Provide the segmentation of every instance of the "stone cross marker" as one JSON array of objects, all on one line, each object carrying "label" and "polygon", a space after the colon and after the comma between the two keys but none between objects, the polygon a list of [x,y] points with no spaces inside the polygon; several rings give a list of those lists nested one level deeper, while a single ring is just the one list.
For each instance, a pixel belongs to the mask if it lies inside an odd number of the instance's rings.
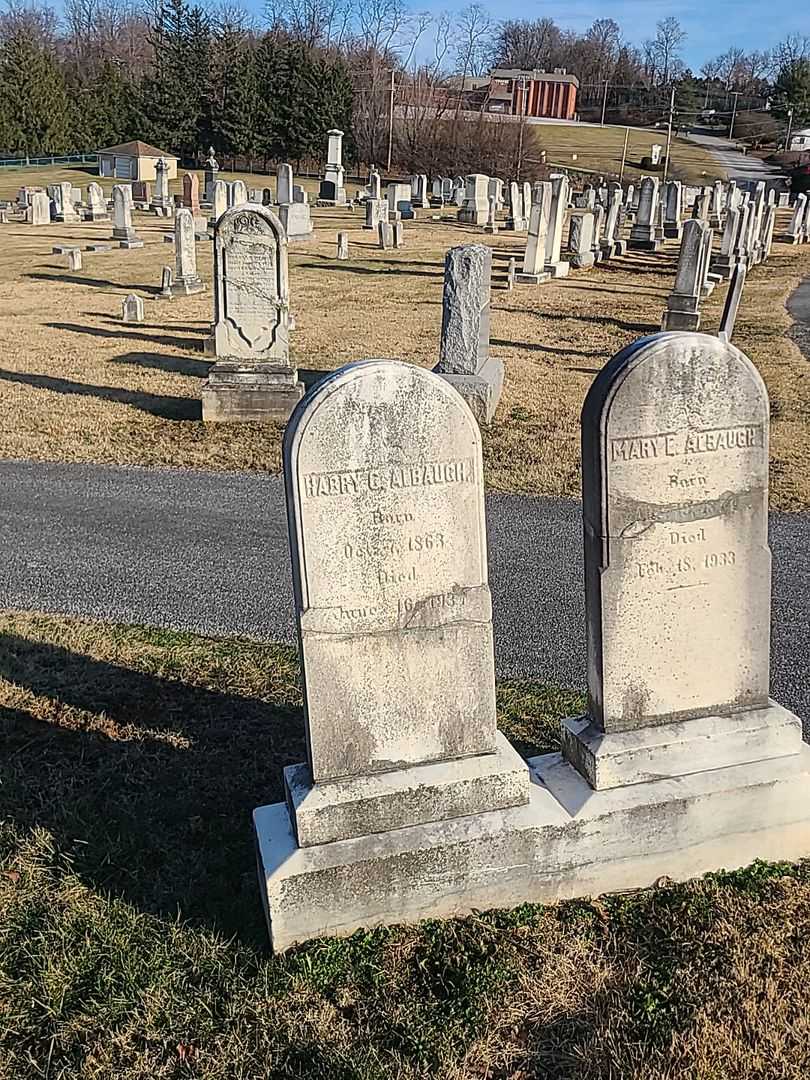
[{"label": "stone cross marker", "polygon": [[216,221],[214,241],[214,318],[213,335],[206,348],[218,358],[203,389],[203,420],[237,421],[286,418],[302,395],[303,387],[297,380],[297,373],[289,358],[289,301],[287,239],[280,221],[270,209],[257,204],[246,203],[230,208]]}]

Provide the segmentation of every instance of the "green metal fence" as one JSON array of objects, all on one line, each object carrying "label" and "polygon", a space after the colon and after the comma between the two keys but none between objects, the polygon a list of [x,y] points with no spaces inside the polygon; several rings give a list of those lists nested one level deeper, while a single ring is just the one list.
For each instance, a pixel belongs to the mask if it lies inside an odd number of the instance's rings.
[{"label": "green metal fence", "polygon": [[97,157],[96,153],[76,155],[53,156],[30,158],[8,158],[0,159],[0,169],[7,168],[21,168],[90,163],[97,163]]}]

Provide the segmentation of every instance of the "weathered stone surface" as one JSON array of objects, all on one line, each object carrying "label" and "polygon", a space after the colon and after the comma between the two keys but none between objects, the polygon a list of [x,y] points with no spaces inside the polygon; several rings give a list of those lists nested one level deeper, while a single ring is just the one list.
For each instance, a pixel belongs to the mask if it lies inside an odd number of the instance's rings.
[{"label": "weathered stone surface", "polygon": [[183,206],[190,210],[194,217],[199,217],[201,212],[200,208],[199,185],[199,176],[195,173],[185,173],[183,177]]},{"label": "weathered stone surface", "polygon": [[214,328],[208,351],[218,358],[203,388],[203,420],[238,421],[286,418],[302,395],[303,387],[297,380],[297,373],[289,358],[289,306],[287,240],[280,221],[268,207],[248,203],[231,207],[216,222],[214,243]]},{"label": "weathered stone surface", "polygon": [[112,190],[113,200],[113,239],[119,241],[121,246],[141,246],[142,242],[138,238],[132,225],[132,211],[131,190],[128,185],[114,185]]},{"label": "weathered stone surface", "polygon": [[708,266],[706,259],[706,239],[711,240],[711,234],[706,224],[701,219],[691,219],[684,224],[674,287],[667,299],[667,307],[662,318],[662,329],[693,331],[698,329],[700,324],[700,301],[702,296],[705,273]]},{"label": "weathered stone surface", "polygon": [[204,291],[205,287],[197,272],[196,255],[196,244],[194,220],[191,208],[182,208],[177,211],[175,219],[175,276],[174,287],[177,292],[183,295],[190,295]]},{"label": "weathered stone surface", "polygon": [[464,202],[457,215],[459,222],[476,225],[485,225],[488,217],[489,209],[488,191],[489,187],[489,177],[482,174],[472,174],[466,177]]},{"label": "weathered stone surface", "polygon": [[768,402],[763,382],[751,362],[737,349],[704,334],[662,334],[641,340],[617,355],[595,379],[583,408],[583,500],[589,648],[588,672],[589,714],[598,727],[609,732],[686,718],[718,715],[768,706],[770,602],[770,553],[767,542]]},{"label": "weathered stone surface", "polygon": [[144,318],[144,307],[142,298],[130,293],[122,302],[122,321],[126,323],[135,323],[142,322]]},{"label": "weathered stone surface", "polygon": [[291,164],[283,163],[277,167],[277,200],[279,204],[293,203],[293,170]]},{"label": "weathered stone surface", "polygon": [[228,208],[228,184],[220,180],[215,180],[212,185],[211,194],[212,211],[210,222],[213,225],[225,212]]},{"label": "weathered stone surface", "polygon": [[295,201],[290,203],[279,205],[279,219],[289,241],[293,242],[309,240],[313,235],[310,205],[306,202]]},{"label": "weathered stone surface", "polygon": [[103,190],[99,184],[94,182],[89,182],[87,189],[87,208],[85,212],[86,220],[93,221],[105,221],[109,220],[109,216],[106,199]]},{"label": "weathered stone surface", "polygon": [[587,269],[593,266],[595,261],[593,250],[594,213],[586,209],[572,212],[569,219],[569,232],[568,249],[570,265],[577,269]]},{"label": "weathered stone surface", "polygon": [[772,702],[767,708],[739,711],[730,715],[712,716],[666,723],[625,731],[605,733],[586,716],[564,720],[562,727],[563,754],[595,790],[599,790],[672,778],[692,773],[730,767],[799,753],[802,745],[801,723],[796,715]]},{"label": "weathered stone surface", "polygon": [[529,803],[518,807],[425,824],[314,847],[298,848],[285,804],[262,807],[254,812],[260,883],[274,949],[280,951],[311,937],[346,935],[361,927],[445,917],[530,902],[541,903],[653,885],[661,876],[682,880],[721,868],[734,869],[759,858],[796,860],[810,852],[810,820],[807,809],[807,791],[810,787],[810,747],[790,757],[596,792],[558,753],[532,759]]},{"label": "weathered stone surface", "polygon": [[631,230],[627,247],[644,250],[658,250],[661,242],[656,238],[655,229],[659,198],[659,182],[657,178],[651,177],[645,177],[642,181],[640,188],[638,208],[635,221]]},{"label": "weathered stone surface", "polygon": [[[721,341],[727,342],[731,341],[738,311],[741,301],[747,273],[747,266],[742,262],[736,266],[733,272],[725,301],[718,334]],[[736,214],[736,211],[730,211],[729,215]]]},{"label": "weathered stone surface", "polygon": [[349,260],[349,238],[348,233],[342,232],[338,232],[337,237],[337,243],[336,258],[339,260]]},{"label": "weathered stone surface", "polygon": [[385,832],[395,829],[525,804],[528,800],[529,773],[525,763],[501,733],[496,733],[495,752],[324,783],[313,784],[308,765],[288,766],[285,770],[285,788],[299,846],[306,847]]},{"label": "weathered stone surface", "polygon": [[82,268],[82,253],[80,249],[73,249],[68,252],[68,269],[72,271],[81,270]]},{"label": "weathered stone surface", "polygon": [[440,373],[476,374],[489,357],[491,276],[492,250],[484,245],[474,244],[454,247],[446,254],[444,283],[440,357],[436,370]]},{"label": "weathered stone surface", "polygon": [[342,141],[344,133],[338,129],[330,129],[327,134],[328,141],[327,162],[324,178],[320,183],[319,201],[336,205],[342,205],[346,203],[346,194],[344,184],[345,171],[342,162]]},{"label": "weathered stone surface", "polygon": [[228,209],[240,206],[248,201],[248,194],[246,184],[241,180],[234,180],[228,186]]},{"label": "weathered stone surface", "polygon": [[311,771],[314,781],[352,777],[495,750],[495,728],[491,604],[487,580],[480,441],[477,425],[458,395],[443,381],[424,369],[392,361],[370,361],[348,366],[319,384],[288,426],[284,449],[293,571],[306,696]]},{"label": "weathered stone surface", "polygon": [[535,188],[537,198],[531,209],[526,248],[524,254],[522,271],[517,277],[518,281],[535,284],[549,279],[552,275],[545,270],[547,238],[551,206],[551,183],[539,183]]}]

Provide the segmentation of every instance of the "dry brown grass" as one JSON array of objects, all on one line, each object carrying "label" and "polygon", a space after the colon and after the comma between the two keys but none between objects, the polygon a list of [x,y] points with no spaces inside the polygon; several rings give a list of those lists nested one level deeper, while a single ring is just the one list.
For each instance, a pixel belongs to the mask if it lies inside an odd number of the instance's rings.
[{"label": "dry brown grass", "polygon": [[[546,151],[548,162],[568,167],[619,174],[626,130],[624,126],[580,126],[557,124],[532,124],[529,130],[535,134],[538,146]],[[669,177],[696,184],[710,184],[716,179],[726,179],[727,175],[714,156],[705,147],[684,138],[675,137],[672,143]],[[650,171],[641,169],[641,158],[650,155],[652,143],[656,143],[666,146],[666,130],[643,129],[631,127],[629,131],[627,158],[624,177],[627,182],[636,181]],[[576,160],[572,160],[572,154],[577,154]]]},{"label": "dry brown grass", "polygon": [[[677,243],[658,256],[635,253],[557,283],[506,291],[501,287],[509,255],[519,255],[525,239],[503,232],[494,238],[451,222],[434,222],[429,214],[405,225],[405,248],[381,252],[362,226],[361,212],[317,210],[315,241],[293,246],[290,257],[292,306],[298,325],[291,338],[294,358],[304,374],[330,369],[362,357],[398,357],[427,366],[436,363],[440,328],[443,258],[450,245],[474,241],[492,243],[496,264],[491,333],[493,354],[506,362],[506,386],[494,423],[484,435],[488,485],[499,490],[554,495],[579,494],[579,411],[593,376],[614,353],[642,334],[656,331],[673,277]],[[82,243],[110,236],[108,224],[32,228],[18,223],[0,227],[0,330],[5,347],[0,369],[0,457],[234,469],[278,469],[280,430],[272,425],[203,425],[199,419],[199,390],[210,364],[200,351],[212,316],[211,292],[170,302],[157,299],[161,265],[173,262],[173,248],[162,242],[172,223],[136,213],[136,227],[147,242],[144,249],[85,255],[84,270],[70,274],[64,257],[49,254],[53,243]],[[810,268],[810,250],[776,244],[771,260],[750,274],[735,340],[753,358],[766,380],[773,404],[772,504],[792,510],[810,507],[810,366],[786,331],[791,324],[783,302]],[[145,324],[125,325],[120,322],[121,299],[131,290],[145,296]],[[704,304],[704,329],[717,329],[725,293],[724,285]],[[351,260],[339,263],[334,257],[337,230],[349,232]],[[211,281],[211,244],[200,244],[197,253],[202,277]],[[15,190],[20,180],[0,175],[0,196]]]}]

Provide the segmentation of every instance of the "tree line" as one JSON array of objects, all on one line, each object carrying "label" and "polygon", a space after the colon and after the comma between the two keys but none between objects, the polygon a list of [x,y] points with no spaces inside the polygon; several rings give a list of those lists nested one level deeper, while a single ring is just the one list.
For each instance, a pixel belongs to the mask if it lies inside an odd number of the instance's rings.
[{"label": "tree line", "polygon": [[519,153],[517,134],[489,121],[466,131],[458,122],[461,111],[487,108],[485,98],[469,92],[475,78],[494,68],[564,69],[578,77],[583,118],[605,108],[608,122],[651,123],[663,115],[673,87],[684,124],[714,113],[770,108],[770,115],[784,119],[790,110],[794,128],[810,122],[810,39],[794,34],[769,52],[729,49],[693,73],[683,63],[686,33],[674,17],[660,20],[655,37],[637,46],[627,41],[615,20],[601,17],[584,34],[562,29],[550,18],[498,22],[477,2],[456,13],[432,16],[415,12],[402,0],[268,0],[261,26],[229,1],[218,10],[187,0],[66,0],[61,15],[41,0],[6,0],[7,10],[0,17],[0,150],[10,157],[82,153],[137,137],[188,159],[201,159],[212,145],[219,156],[264,161],[318,162],[324,157],[327,128],[343,128],[348,160],[385,165],[390,152],[397,167],[462,171],[464,160]]}]

